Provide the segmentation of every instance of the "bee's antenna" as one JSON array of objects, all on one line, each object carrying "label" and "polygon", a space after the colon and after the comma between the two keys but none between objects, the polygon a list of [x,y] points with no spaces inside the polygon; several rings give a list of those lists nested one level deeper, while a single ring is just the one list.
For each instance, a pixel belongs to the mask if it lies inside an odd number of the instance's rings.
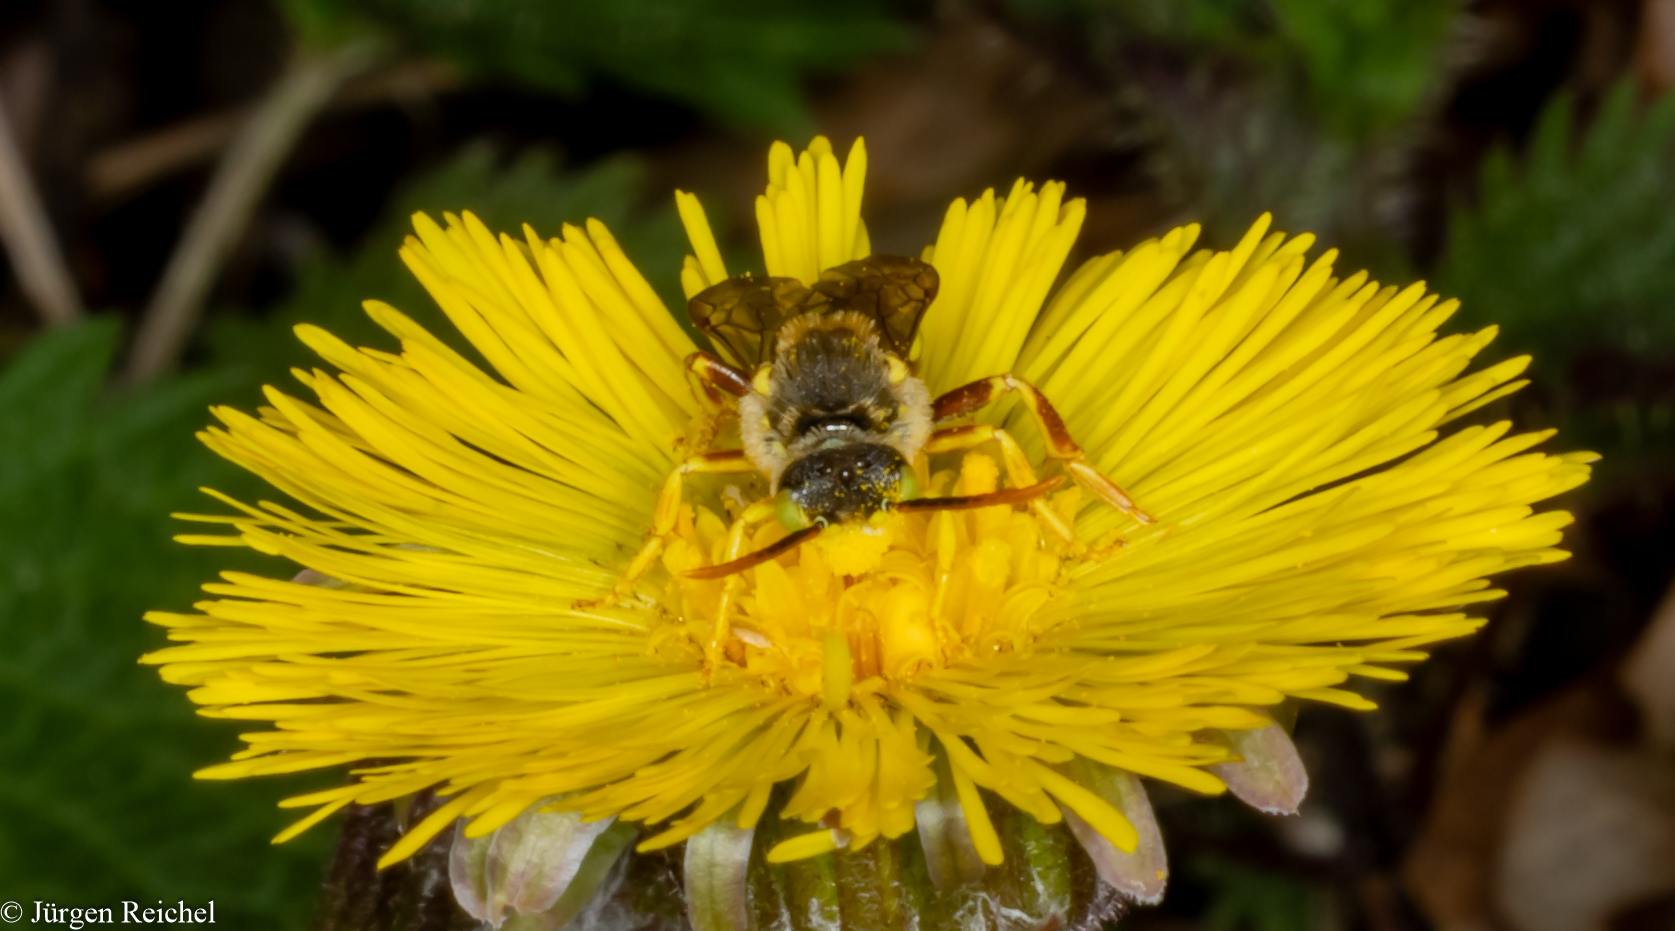
[{"label": "bee's antenna", "polygon": [[794,532],[775,542],[735,560],[715,565],[689,570],[683,574],[688,578],[702,580],[719,579],[754,567],[784,554],[821,532],[824,524],[816,524]]},{"label": "bee's antenna", "polygon": [[980,495],[922,498],[896,503],[892,509],[901,512],[913,512],[968,509],[999,505],[1020,504],[1045,495],[1065,481],[1063,475],[1050,478],[1037,484],[1021,488],[1011,488]]}]

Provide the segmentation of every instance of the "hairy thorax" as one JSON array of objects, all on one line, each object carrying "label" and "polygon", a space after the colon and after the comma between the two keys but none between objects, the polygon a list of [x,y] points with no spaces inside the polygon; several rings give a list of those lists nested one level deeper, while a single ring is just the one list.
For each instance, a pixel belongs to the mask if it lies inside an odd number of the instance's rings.
[{"label": "hairy thorax", "polygon": [[782,476],[794,463],[856,460],[863,464],[878,455],[846,447],[886,447],[910,462],[924,444],[931,428],[929,392],[920,380],[908,374],[881,349],[874,322],[858,314],[811,315],[788,323],[779,336],[765,392],[755,391],[741,399],[739,408],[742,439],[747,453],[778,489]]}]

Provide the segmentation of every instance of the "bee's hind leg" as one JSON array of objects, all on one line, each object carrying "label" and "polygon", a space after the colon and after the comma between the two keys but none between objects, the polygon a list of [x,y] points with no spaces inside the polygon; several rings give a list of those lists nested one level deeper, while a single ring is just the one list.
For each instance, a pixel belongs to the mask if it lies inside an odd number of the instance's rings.
[{"label": "bee's hind leg", "polygon": [[1080,446],[1074,441],[1059,414],[1040,390],[1025,380],[1009,374],[981,379],[945,393],[933,401],[933,420],[939,422],[972,413],[994,402],[1007,393],[1015,392],[1022,396],[1043,434],[1048,456],[1063,462],[1066,472],[1079,484],[1109,504],[1143,524],[1153,523],[1155,519],[1141,509],[1123,489],[1093,466]]},{"label": "bee's hind leg", "polygon": [[689,457],[673,470],[666,480],[655,507],[653,528],[650,536],[637,553],[623,576],[610,591],[600,598],[575,602],[575,607],[583,609],[609,607],[630,593],[641,577],[652,567],[663,550],[667,539],[675,532],[686,476],[695,473],[725,474],[755,471],[756,467],[742,450],[722,450],[702,453]]}]

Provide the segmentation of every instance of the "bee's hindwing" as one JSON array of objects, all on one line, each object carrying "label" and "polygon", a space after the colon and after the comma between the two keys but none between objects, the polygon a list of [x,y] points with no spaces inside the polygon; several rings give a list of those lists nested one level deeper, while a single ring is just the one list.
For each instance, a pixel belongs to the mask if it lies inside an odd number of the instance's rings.
[{"label": "bee's hindwing", "polygon": [[938,274],[932,266],[913,257],[875,255],[826,270],[811,289],[788,277],[742,277],[730,279],[700,292],[691,299],[687,308],[695,326],[709,336],[729,362],[749,370],[772,359],[776,334],[788,319],[806,313],[857,312],[875,321],[886,348],[906,359],[921,320],[938,289]]},{"label": "bee's hindwing", "polygon": [[[828,269],[812,289],[829,302],[828,306],[831,311],[850,310],[872,318],[877,324],[886,348],[906,360],[923,315],[937,294],[939,275],[931,265],[915,258],[880,254]],[[818,307],[818,297],[808,308],[825,311],[827,307]]]},{"label": "bee's hindwing", "polygon": [[728,280],[704,290],[689,300],[688,310],[694,325],[711,339],[728,361],[749,371],[772,358],[775,335],[786,320],[803,312],[812,293],[793,277],[740,277]]}]

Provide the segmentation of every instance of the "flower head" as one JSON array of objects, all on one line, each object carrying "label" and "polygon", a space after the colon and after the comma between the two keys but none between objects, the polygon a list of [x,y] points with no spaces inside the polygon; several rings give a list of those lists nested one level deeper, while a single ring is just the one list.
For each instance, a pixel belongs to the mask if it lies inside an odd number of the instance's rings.
[{"label": "flower head", "polygon": [[[1531,507],[1586,480],[1591,455],[1534,452],[1550,434],[1452,422],[1519,388],[1525,357],[1466,372],[1495,332],[1438,336],[1456,303],[1333,271],[1334,251],[1309,259],[1313,238],[1272,232],[1265,216],[1229,251],[1194,250],[1196,225],[1080,265],[1053,291],[1085,214],[1060,184],[1017,183],[1007,195],[956,201],[924,255],[940,282],[913,349],[916,374],[933,396],[999,374],[1040,389],[1095,472],[1121,483],[1139,507],[1126,511],[1070,482],[1034,504],[878,514],[723,579],[688,575],[784,538],[786,526],[738,519],[773,490],[759,469],[687,477],[656,550],[634,571],[671,472],[692,453],[740,447],[731,400],[691,387],[685,359],[699,349],[600,223],[498,236],[472,216],[417,217],[400,256],[493,370],[483,370],[388,305],[369,300],[366,311],[402,342],[399,354],[351,347],[311,325],[296,332],[337,371],[295,372],[315,402],[270,389],[257,416],[222,407],[203,441],[288,494],[297,504],[226,502],[231,535],[182,539],[252,547],[306,567],[294,580],[226,572],[194,614],[150,613],[178,644],[147,656],[211,716],[261,722],[232,761],[200,772],[215,779],[351,765],[350,783],[285,802],[314,809],[287,836],[343,808],[435,788],[450,799],[388,850],[394,863],[463,817],[465,838],[483,837],[533,809],[641,824],[640,850],[677,844],[711,827],[751,829],[770,807],[805,828],[767,853],[782,861],[913,832],[997,864],[1004,855],[983,792],[1049,825],[1065,818],[1096,859],[1139,849],[1156,830],[1134,774],[1216,794],[1281,734],[1261,709],[1294,698],[1370,709],[1350,678],[1399,679],[1425,646],[1476,630],[1471,607],[1499,596],[1488,574],[1557,560],[1566,514]],[[767,192],[755,203],[767,273],[813,285],[825,271],[873,254],[860,212],[867,157],[858,141],[843,164],[819,138],[803,153],[772,147]],[[1030,404],[1009,396],[975,414],[986,442],[914,459],[923,498],[980,495],[1049,477],[1064,459]],[[688,298],[731,278],[696,198],[676,195],[694,249],[681,274]]]}]

